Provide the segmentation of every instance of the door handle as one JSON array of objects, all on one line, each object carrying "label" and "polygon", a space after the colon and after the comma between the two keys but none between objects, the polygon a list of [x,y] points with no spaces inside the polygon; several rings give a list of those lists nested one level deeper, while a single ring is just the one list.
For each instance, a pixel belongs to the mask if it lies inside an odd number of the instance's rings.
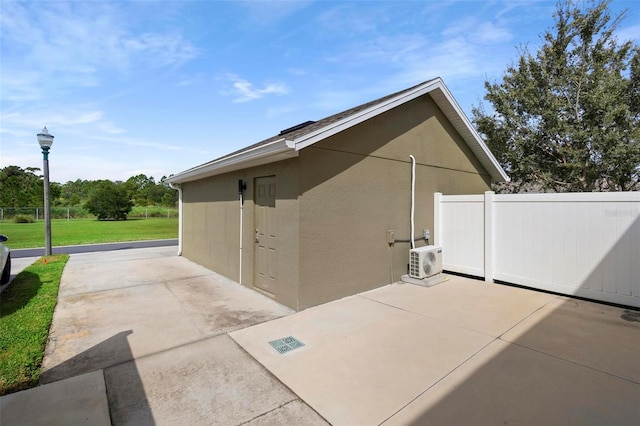
[{"label": "door handle", "polygon": [[255,229],[255,242],[258,243],[259,243],[259,230],[257,229]]}]

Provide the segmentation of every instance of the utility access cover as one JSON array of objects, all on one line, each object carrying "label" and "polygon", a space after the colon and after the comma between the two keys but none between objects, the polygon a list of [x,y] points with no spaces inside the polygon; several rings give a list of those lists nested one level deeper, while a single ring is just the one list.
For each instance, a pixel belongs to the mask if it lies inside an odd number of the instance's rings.
[{"label": "utility access cover", "polygon": [[269,342],[270,345],[281,354],[283,354],[298,348],[305,346],[302,342],[291,336]]}]

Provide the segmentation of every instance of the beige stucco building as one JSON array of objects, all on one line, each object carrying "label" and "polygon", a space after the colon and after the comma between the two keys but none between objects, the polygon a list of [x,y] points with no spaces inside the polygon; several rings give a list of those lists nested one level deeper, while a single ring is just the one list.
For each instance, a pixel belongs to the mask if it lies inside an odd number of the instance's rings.
[{"label": "beige stucco building", "polygon": [[[182,255],[246,286],[257,290],[294,309],[299,310],[396,281],[408,271],[412,170],[415,170],[415,229],[418,245],[424,245],[423,229],[433,230],[433,193],[463,194],[482,193],[490,188],[491,182],[507,180],[506,175],[473,128],[441,79],[435,79],[315,122],[304,123],[242,150],[171,176],[167,181],[180,190],[180,250]],[[395,243],[389,244],[388,231],[393,231]]]}]

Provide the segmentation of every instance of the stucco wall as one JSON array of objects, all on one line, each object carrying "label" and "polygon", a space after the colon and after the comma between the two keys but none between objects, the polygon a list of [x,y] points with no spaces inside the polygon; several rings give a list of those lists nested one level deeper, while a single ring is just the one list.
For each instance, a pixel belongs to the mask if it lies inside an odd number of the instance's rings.
[{"label": "stucco wall", "polygon": [[276,200],[278,249],[278,283],[273,297],[281,303],[298,310],[397,281],[407,270],[409,243],[398,242],[390,248],[386,241],[387,230],[393,230],[397,239],[409,240],[411,170],[410,153],[417,159],[415,235],[420,236],[425,228],[433,230],[433,193],[462,194],[482,193],[490,188],[490,177],[439,109],[428,96],[423,96],[302,150],[296,158],[183,184],[183,255],[233,280],[239,281],[239,203],[236,181],[243,179],[247,184],[244,207],[242,285],[254,288],[254,178],[265,176],[277,176]]},{"label": "stucco wall", "polygon": [[396,281],[407,271],[409,243],[396,243],[390,250],[386,240],[386,230],[394,230],[397,239],[409,239],[411,171],[410,153],[417,159],[415,234],[420,235],[425,227],[433,231],[433,193],[438,191],[447,194],[482,193],[490,188],[490,177],[436,105],[427,96],[417,99],[305,149],[300,152],[300,181],[299,310]]},{"label": "stucco wall", "polygon": [[237,182],[240,178],[246,182],[247,188],[244,195],[245,201],[243,207],[243,257],[242,284],[252,288],[254,279],[254,178],[273,175],[277,177],[277,193],[276,197],[278,252],[278,290],[273,296],[278,301],[294,309],[298,309],[298,158],[288,160],[235,172],[225,174],[183,184],[183,256],[235,281],[240,281],[239,262],[240,240],[240,207]]}]

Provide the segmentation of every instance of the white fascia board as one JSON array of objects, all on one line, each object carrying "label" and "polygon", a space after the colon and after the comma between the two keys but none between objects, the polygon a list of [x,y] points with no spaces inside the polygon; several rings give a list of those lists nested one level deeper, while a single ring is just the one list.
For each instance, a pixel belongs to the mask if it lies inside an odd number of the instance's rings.
[{"label": "white fascia board", "polygon": [[[441,79],[437,78],[418,87],[411,91],[407,92],[336,122],[305,135],[293,141],[296,151],[307,147],[400,105],[426,94],[431,94],[433,99],[458,131],[490,174],[493,180],[498,182],[510,180],[482,139],[476,131]],[[455,123],[460,121],[462,126]]]},{"label": "white fascia board", "polygon": [[212,176],[282,160],[298,156],[298,152],[294,148],[293,143],[284,139],[281,139],[238,153],[237,154],[204,164],[169,177],[165,181],[169,183],[181,183],[200,179]]},{"label": "white fascia board", "polygon": [[[442,105],[437,96],[433,97],[438,105],[445,113],[456,129],[464,138],[472,150],[496,182],[508,182],[510,179],[495,157],[484,142],[470,121],[444,83],[440,81],[437,87],[455,113],[455,117],[451,117],[445,110],[445,105]],[[455,118],[461,120],[465,128],[458,128],[461,126],[456,126]]]},{"label": "white fascia board", "polygon": [[433,90],[433,86],[440,83],[441,79],[436,79],[421,86],[416,88],[412,91],[404,93],[395,98],[393,98],[350,116],[305,135],[293,141],[295,144],[295,149],[298,151],[329,137],[385,112],[395,107],[425,94]]}]

